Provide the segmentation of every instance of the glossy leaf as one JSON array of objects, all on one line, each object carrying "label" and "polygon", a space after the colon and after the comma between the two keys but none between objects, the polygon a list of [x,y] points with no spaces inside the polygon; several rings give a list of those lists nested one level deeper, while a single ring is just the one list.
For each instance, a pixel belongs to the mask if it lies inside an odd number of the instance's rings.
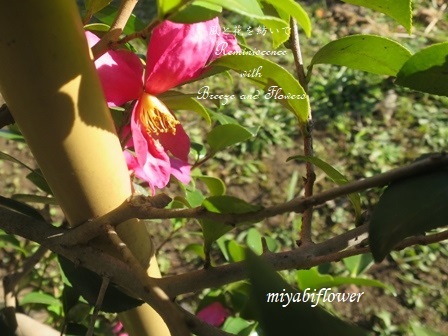
[{"label": "glossy leaf", "polygon": [[289,39],[287,31],[289,27],[289,23],[277,17],[264,14],[257,0],[224,0],[226,1],[218,0],[202,0],[202,1],[221,6],[230,11],[255,19],[267,28],[268,32],[271,36],[273,41],[273,47],[276,48]]},{"label": "glossy leaf", "polygon": [[448,96],[448,42],[435,44],[420,51],[413,55],[402,67],[397,75],[396,84],[410,88],[414,90],[425,92],[438,95]]},{"label": "glossy leaf", "polygon": [[420,234],[433,229],[447,225],[448,211],[447,201],[448,199],[448,167],[437,171],[400,180],[391,184],[384,192],[381,197],[372,214],[371,221],[369,227],[369,240],[371,248],[375,261],[380,262],[393,249],[395,245],[407,237]]},{"label": "glossy leaf", "polygon": [[169,16],[169,20],[174,22],[183,23],[190,23],[206,21],[210,20],[219,15],[222,11],[222,7],[218,5],[210,3],[206,1],[201,0],[197,0],[188,5],[172,15]]},{"label": "glossy leaf", "polygon": [[297,282],[300,289],[304,290],[308,288],[311,289],[316,289],[337,287],[343,285],[352,284],[360,286],[368,286],[379,287],[387,290],[395,294],[394,288],[387,285],[377,280],[365,278],[353,277],[346,277],[336,276],[334,277],[328,274],[321,274],[318,270],[316,266],[312,268],[307,270],[298,270],[296,273]]},{"label": "glossy leaf", "polygon": [[254,135],[247,129],[239,125],[235,124],[227,124],[225,125],[220,125],[216,127],[206,135],[206,140],[210,147],[213,152],[217,152],[225,148],[236,144],[249,139]]},{"label": "glossy leaf", "polygon": [[[287,161],[294,159],[295,160],[300,160],[310,162],[318,167],[323,170],[330,179],[337,184],[341,185],[345,184],[349,182],[347,178],[343,175],[336,169],[329,164],[322,160],[316,157],[298,155],[288,158]],[[354,208],[357,222],[361,216],[361,204],[360,195],[357,193],[353,193],[348,195],[349,198]]]},{"label": "glossy leaf", "polygon": [[167,15],[173,12],[177,9],[180,8],[183,2],[182,0],[157,0],[157,9],[158,17],[163,20]]},{"label": "glossy leaf", "polygon": [[[241,73],[253,70],[261,66],[261,71],[262,77],[252,78],[247,78],[252,82],[263,88],[266,92],[264,99],[275,99],[295,114],[301,124],[305,124],[308,118],[310,110],[309,99],[300,83],[285,69],[275,63],[260,57],[249,55],[228,55],[219,58],[212,63],[213,66],[223,67],[234,70]],[[293,98],[288,99],[288,94]],[[282,92],[278,91],[280,88]]]},{"label": "glossy leaf", "polygon": [[85,7],[87,12],[91,15],[99,11],[108,5],[112,1],[110,0],[84,0]]},{"label": "glossy leaf", "polygon": [[[239,214],[258,211],[262,207],[250,204],[238,198],[231,196],[213,196],[204,200],[203,204],[201,205],[209,211],[217,213],[232,213]],[[234,226],[217,221],[211,220],[202,220],[200,221],[203,231],[204,239],[204,243],[207,248],[216,240],[223,235],[232,229]]]},{"label": "glossy leaf", "polygon": [[276,0],[262,0],[265,2],[270,4],[276,8],[276,9],[281,10],[291,15],[297,22],[303,30],[308,38],[311,36],[311,21],[308,15],[301,5],[296,2],[292,0],[284,0],[280,1]]},{"label": "glossy leaf", "polygon": [[312,308],[310,301],[306,302],[292,302],[284,307],[287,302],[267,302],[269,293],[298,293],[288,284],[266,263],[249,250],[246,251],[247,270],[252,286],[251,300],[254,308],[258,314],[258,319],[265,336],[290,335],[292,330],[299,330],[302,335],[325,336],[349,336],[368,335],[365,331],[355,326],[346,323],[318,306]]},{"label": "glossy leaf", "polygon": [[372,9],[376,11],[381,12],[389,16],[405,27],[410,34],[412,27],[412,0],[343,0],[344,2],[365,7]]},{"label": "glossy leaf", "polygon": [[179,92],[173,91],[169,91],[159,96],[161,100],[169,109],[174,110],[188,110],[192,111],[196,113],[200,116],[210,125],[211,123],[211,119],[209,114],[206,108],[200,103],[195,99],[189,96],[190,95],[183,94]]},{"label": "glossy leaf", "polygon": [[45,221],[43,216],[34,208],[18,200],[13,199],[0,196],[0,207],[2,207],[10,209],[25,215],[36,219],[41,221]]},{"label": "glossy leaf", "polygon": [[200,180],[204,182],[209,190],[212,196],[217,196],[224,195],[226,191],[226,186],[222,180],[216,177],[207,176],[201,175],[197,176],[192,176],[195,178]]},{"label": "glossy leaf", "polygon": [[390,39],[384,37],[372,35],[353,35],[338,39],[329,43],[320,49],[314,56],[310,65],[311,67],[316,64],[331,64],[343,66],[376,74],[384,75],[395,76],[403,65],[411,56],[410,52],[400,44]]},{"label": "glossy leaf", "polygon": [[48,184],[40,170],[41,169],[36,169],[28,174],[26,177],[29,180],[34,184],[40,189],[46,193],[51,195],[53,194]]}]

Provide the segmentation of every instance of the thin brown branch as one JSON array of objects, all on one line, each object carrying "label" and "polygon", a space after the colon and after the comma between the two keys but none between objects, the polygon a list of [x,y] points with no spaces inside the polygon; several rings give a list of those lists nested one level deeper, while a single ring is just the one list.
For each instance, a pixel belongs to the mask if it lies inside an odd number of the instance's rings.
[{"label": "thin brown branch", "polygon": [[[79,265],[87,268],[99,274],[107,274],[114,283],[132,293],[135,297],[139,297],[159,311],[161,307],[157,305],[158,298],[152,292],[148,292],[146,286],[125,262],[86,245],[80,246],[65,247],[60,245],[48,245],[49,241],[48,237],[61,233],[62,230],[45,223],[12,211],[8,209],[0,208],[0,227],[10,234],[15,234],[37,242],[73,261],[77,261]],[[304,246],[293,251],[263,254],[262,258],[277,270],[310,268],[325,262],[336,261],[348,256],[369,252],[367,247],[356,247],[365,239],[368,225],[363,225],[319,244]],[[155,284],[157,289],[164,292],[171,298],[181,294],[198,291],[205,288],[216,287],[246,278],[245,266],[243,262],[239,262],[217,267],[159,279],[148,279]],[[426,236],[418,236],[409,238],[397,245],[398,250],[416,244],[429,244],[448,239],[448,230],[439,233]]]},{"label": "thin brown branch", "polygon": [[[306,94],[308,94],[308,88],[300,45],[300,41],[297,22],[292,16],[290,20],[291,34],[291,48],[294,58],[297,77]],[[303,213],[302,220],[300,244],[305,245],[312,243],[312,226],[313,206],[309,206]],[[314,156],[312,128],[313,123],[311,109],[310,110],[306,124],[302,127],[303,133],[303,147],[305,156]],[[314,166],[311,162],[306,162],[306,177],[304,178],[305,186],[304,184],[305,197],[311,197],[313,194],[314,185],[316,177]]]},{"label": "thin brown branch", "polygon": [[90,322],[86,336],[92,336],[93,334],[96,321],[98,318],[101,306],[102,305],[105,294],[110,282],[110,280],[107,276],[103,276],[101,285],[95,305],[93,313]]},{"label": "thin brown branch", "polygon": [[132,196],[110,213],[87,222],[75,228],[60,232],[53,236],[48,236],[47,244],[59,244],[70,246],[85,242],[105,233],[104,224],[115,226],[131,218],[150,219],[160,219],[183,218],[206,219],[217,221],[233,226],[243,222],[253,222],[290,212],[302,213],[311,206],[316,206],[345,195],[375,187],[382,187],[394,181],[440,168],[448,165],[448,154],[437,154],[404,167],[397,168],[375,176],[345,184],[309,197],[297,197],[287,202],[253,212],[243,213],[217,213],[209,211],[203,207],[183,209],[164,209],[171,199],[166,194],[160,194],[152,198],[141,196]]},{"label": "thin brown branch", "polygon": [[138,1],[139,0],[122,0],[121,4],[116,17],[109,30],[101,39],[97,44],[92,47],[92,52],[95,60],[97,59],[105,53],[111,48],[111,44],[117,41],[122,33],[125,26],[132,12]]},{"label": "thin brown branch", "polygon": [[47,252],[48,248],[40,246],[35,253],[25,260],[23,264],[20,269],[13,273],[9,274],[4,277],[3,281],[5,304],[6,307],[15,307],[15,289],[21,279],[32,271],[34,267],[44,256]]}]

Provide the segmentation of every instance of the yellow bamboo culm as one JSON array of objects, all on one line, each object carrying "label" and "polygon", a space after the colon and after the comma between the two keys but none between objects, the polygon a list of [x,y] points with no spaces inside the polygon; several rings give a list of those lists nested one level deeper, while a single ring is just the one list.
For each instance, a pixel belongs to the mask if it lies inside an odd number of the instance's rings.
[{"label": "yellow bamboo culm", "polygon": [[[18,1],[0,0],[0,91],[33,153],[37,162],[71,226],[76,226],[92,218],[103,215],[115,208],[132,194],[129,176],[120,145],[89,51],[76,4],[74,0],[24,0]],[[162,319],[147,304],[138,308],[119,314],[131,336],[163,336],[170,334]],[[142,264],[147,266],[153,252],[150,238],[144,226],[135,219],[119,225],[118,233]],[[149,273],[153,276],[161,276],[154,258]]]}]

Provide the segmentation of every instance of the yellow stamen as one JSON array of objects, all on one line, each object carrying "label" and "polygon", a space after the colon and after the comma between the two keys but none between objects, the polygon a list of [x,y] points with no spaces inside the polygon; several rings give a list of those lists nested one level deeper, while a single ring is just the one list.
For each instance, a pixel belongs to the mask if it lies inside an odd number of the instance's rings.
[{"label": "yellow stamen", "polygon": [[140,100],[140,107],[139,116],[141,124],[143,125],[149,134],[153,133],[157,135],[161,133],[171,133],[174,135],[176,132],[176,127],[179,122],[171,113],[167,107],[156,97],[146,93],[144,93]]}]

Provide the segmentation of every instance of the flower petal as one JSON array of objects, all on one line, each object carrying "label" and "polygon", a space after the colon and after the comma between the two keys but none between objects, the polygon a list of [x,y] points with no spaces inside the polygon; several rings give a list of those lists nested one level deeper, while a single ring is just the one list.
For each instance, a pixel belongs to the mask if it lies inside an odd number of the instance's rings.
[{"label": "flower petal", "polygon": [[198,312],[197,315],[200,319],[206,322],[211,325],[218,327],[223,324],[225,320],[230,314],[230,312],[219,302],[215,302],[207,306]]},{"label": "flower petal", "polygon": [[[109,106],[120,106],[127,102],[138,98],[143,91],[143,72],[144,68],[140,59],[132,52],[125,50],[110,50],[95,61],[95,66],[99,75],[106,98]],[[90,48],[100,40],[97,36],[86,30],[86,36]]]},{"label": "flower petal", "polygon": [[210,63],[221,56],[223,56],[231,52],[236,51],[241,51],[241,49],[238,44],[238,42],[236,38],[233,34],[224,33],[220,33],[217,37],[214,49],[207,62],[208,63]]},{"label": "flower petal", "polygon": [[190,149],[190,140],[188,136],[182,126],[179,123],[176,127],[176,134],[174,135],[170,133],[161,133],[156,137],[160,142],[166,151],[169,151],[174,157],[178,158],[183,161],[188,161],[188,156]]},{"label": "flower petal", "polygon": [[151,94],[156,95],[166,91],[198,76],[206,64],[215,45],[217,36],[209,34],[213,26],[220,25],[217,18],[208,21],[191,24],[186,24],[174,23],[166,20],[156,27],[153,31],[148,47],[145,87],[146,91]]},{"label": "flower petal", "polygon": [[163,188],[168,184],[171,172],[171,166],[169,157],[160,143],[147,134],[140,124],[138,115],[140,101],[138,101],[132,113],[131,123],[132,137],[136,158],[141,171],[137,169],[133,169],[135,173],[140,175],[139,177],[148,182],[152,187]]},{"label": "flower petal", "polygon": [[188,163],[188,162],[171,157],[170,159],[171,167],[171,174],[181,182],[185,184],[189,183],[191,179],[191,167]]}]

